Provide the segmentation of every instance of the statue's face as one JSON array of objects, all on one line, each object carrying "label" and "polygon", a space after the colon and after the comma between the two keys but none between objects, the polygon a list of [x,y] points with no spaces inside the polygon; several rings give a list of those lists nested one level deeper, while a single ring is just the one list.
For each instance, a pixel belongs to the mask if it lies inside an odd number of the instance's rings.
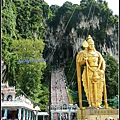
[{"label": "statue's face", "polygon": [[89,46],[89,50],[94,50],[94,44],[89,44],[88,48]]}]

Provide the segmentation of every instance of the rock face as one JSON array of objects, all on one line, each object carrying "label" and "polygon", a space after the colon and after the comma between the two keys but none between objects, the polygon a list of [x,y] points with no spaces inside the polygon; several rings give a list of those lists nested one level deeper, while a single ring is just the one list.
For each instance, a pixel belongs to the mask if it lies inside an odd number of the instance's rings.
[{"label": "rock face", "polygon": [[[64,17],[61,17],[59,24],[58,24],[56,29],[55,30],[53,26],[50,26],[46,24],[47,28],[46,32],[44,36],[45,38],[46,48],[45,56],[49,62],[54,64],[54,62],[57,63],[65,62],[66,59],[70,57],[75,57],[78,52],[82,49],[82,42],[88,37],[88,33],[92,33],[90,34],[95,42],[96,47],[95,45],[96,50],[97,50],[103,54],[101,55],[105,55],[108,54],[112,56],[118,61],[118,34],[114,24],[113,27],[111,27],[105,28],[104,37],[105,35],[104,39],[96,38],[95,34],[96,35],[98,33],[101,35],[99,32],[101,28],[100,29],[100,25],[103,20],[102,18],[98,18],[97,16],[92,17],[90,20],[86,21],[85,22],[86,17],[81,13],[79,13],[78,16],[80,19],[79,21],[75,23],[76,25],[75,27],[71,27],[69,31],[69,32],[66,33],[67,28],[69,24],[69,20],[66,26],[64,22]],[[85,32],[87,29],[87,34],[85,34]],[[80,32],[78,31],[81,30]]]}]

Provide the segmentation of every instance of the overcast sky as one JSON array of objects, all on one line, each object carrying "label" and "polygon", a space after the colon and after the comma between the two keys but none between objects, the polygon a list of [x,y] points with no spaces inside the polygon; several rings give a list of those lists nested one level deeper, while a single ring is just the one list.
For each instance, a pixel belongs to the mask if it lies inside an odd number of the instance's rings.
[{"label": "overcast sky", "polygon": [[[119,15],[119,0],[105,0],[108,2],[108,6],[113,12],[113,14],[115,14]],[[56,5],[54,4],[61,6],[62,6],[64,2],[68,1],[73,3],[74,4],[80,4],[80,1],[82,0],[43,0],[46,2],[50,5],[54,5],[52,4]]]}]

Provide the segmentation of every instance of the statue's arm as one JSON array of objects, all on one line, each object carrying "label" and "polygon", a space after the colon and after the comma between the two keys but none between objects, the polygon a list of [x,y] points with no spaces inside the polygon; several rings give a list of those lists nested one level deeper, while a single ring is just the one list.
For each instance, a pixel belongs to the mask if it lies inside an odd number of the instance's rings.
[{"label": "statue's arm", "polygon": [[104,71],[105,73],[105,70],[106,66],[105,61],[101,54],[98,52],[99,56],[99,69]]}]

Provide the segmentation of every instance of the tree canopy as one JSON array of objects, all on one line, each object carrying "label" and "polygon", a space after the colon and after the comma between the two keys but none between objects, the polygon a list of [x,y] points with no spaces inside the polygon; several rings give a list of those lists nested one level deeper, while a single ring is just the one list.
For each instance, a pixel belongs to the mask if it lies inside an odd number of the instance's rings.
[{"label": "tree canopy", "polygon": [[[2,3],[2,58],[7,66],[7,70],[5,80],[6,82],[7,80],[10,86],[15,86],[17,89],[21,89],[31,100],[34,104],[34,105],[38,105],[41,109],[42,111],[46,111],[46,108],[48,104],[48,93],[49,95],[48,88],[48,84],[44,84],[47,82],[43,80],[44,72],[46,68],[46,61],[43,57],[43,52],[45,44],[43,41],[43,34],[45,27],[43,18],[49,15],[45,15],[49,11],[44,11],[48,9],[49,9],[48,5],[44,2],[40,0],[34,1],[29,0],[27,1],[22,0],[18,1],[14,1],[3,0]],[[19,90],[16,95],[21,94]]]}]

